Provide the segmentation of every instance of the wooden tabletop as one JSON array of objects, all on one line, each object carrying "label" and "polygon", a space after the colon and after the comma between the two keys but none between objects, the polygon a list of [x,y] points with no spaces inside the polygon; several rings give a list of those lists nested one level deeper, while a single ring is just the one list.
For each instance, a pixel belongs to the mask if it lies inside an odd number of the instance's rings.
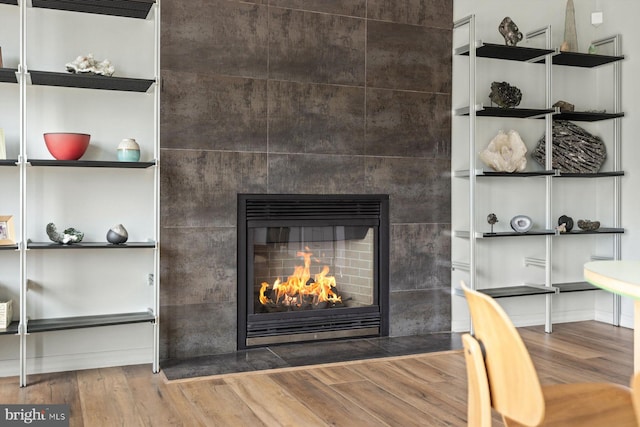
[{"label": "wooden tabletop", "polygon": [[584,276],[585,280],[597,287],[607,290],[611,292],[636,299],[640,299],[640,261],[625,261],[613,260],[611,261],[596,261],[585,263],[584,268]]}]

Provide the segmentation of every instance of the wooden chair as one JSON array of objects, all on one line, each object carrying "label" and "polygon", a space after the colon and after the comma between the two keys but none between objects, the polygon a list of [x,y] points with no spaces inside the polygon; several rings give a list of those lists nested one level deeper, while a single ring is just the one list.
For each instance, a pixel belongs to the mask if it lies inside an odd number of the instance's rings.
[{"label": "wooden chair", "polygon": [[491,408],[495,409],[502,417],[505,426],[555,426],[608,427],[638,426],[634,410],[630,388],[611,383],[585,383],[541,385],[528,351],[516,329],[502,308],[490,297],[485,294],[472,290],[462,283],[474,328],[474,336],[465,333],[462,337],[468,376],[468,425],[472,427],[491,427]]}]

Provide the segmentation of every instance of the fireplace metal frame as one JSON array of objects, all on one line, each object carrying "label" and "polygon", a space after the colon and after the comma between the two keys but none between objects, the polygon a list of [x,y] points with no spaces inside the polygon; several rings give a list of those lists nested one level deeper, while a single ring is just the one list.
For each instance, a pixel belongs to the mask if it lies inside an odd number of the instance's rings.
[{"label": "fireplace metal frame", "polygon": [[[238,194],[237,255],[238,274],[237,291],[237,348],[243,349],[274,344],[371,336],[389,336],[389,196],[385,194],[331,195],[293,194]],[[248,281],[253,278],[252,246],[249,230],[256,227],[297,226],[334,226],[373,226],[376,258],[374,262],[374,280],[376,292],[373,305],[366,307],[357,307],[310,311],[252,314],[254,294],[249,291]]]}]

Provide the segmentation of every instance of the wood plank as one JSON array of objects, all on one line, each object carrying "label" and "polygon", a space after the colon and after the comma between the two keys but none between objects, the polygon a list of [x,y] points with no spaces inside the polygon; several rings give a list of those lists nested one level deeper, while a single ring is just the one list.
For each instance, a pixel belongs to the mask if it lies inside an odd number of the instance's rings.
[{"label": "wood plank", "polygon": [[373,381],[366,380],[354,383],[348,383],[338,384],[332,387],[346,399],[379,419],[384,423],[379,425],[400,426],[407,427],[420,425],[437,426],[451,425],[446,422],[446,420],[439,419],[437,415],[427,413],[424,407],[421,410],[392,394],[387,391]]},{"label": "wood plank", "polygon": [[426,381],[419,377],[417,372],[407,368],[406,361],[399,361],[395,363],[391,362],[352,366],[351,369],[364,375],[371,381],[386,391],[419,410],[437,418],[439,422],[443,422],[447,425],[463,424],[467,420],[464,416],[466,407],[466,393],[458,403],[449,395],[444,395],[439,391],[447,383]]},{"label": "wood plank", "polygon": [[309,427],[326,425],[320,418],[276,383],[266,373],[248,376],[230,378],[226,381],[260,419],[266,426],[289,426],[293,427],[302,426]]},{"label": "wood plank", "polygon": [[[207,426],[208,424],[206,420],[200,418],[202,413],[198,411],[194,411],[194,405],[185,394],[183,388],[178,384],[167,384],[162,395],[163,400],[165,400],[171,404],[167,408],[173,415],[171,416],[181,420],[184,426],[195,427]],[[158,415],[153,415],[151,419],[153,427],[155,426],[159,419]]]},{"label": "wood plank", "polygon": [[216,381],[196,382],[180,384],[180,387],[187,398],[193,406],[193,413],[198,415],[197,418],[204,421],[205,425],[224,426],[246,425],[251,426],[266,426],[239,396],[234,392],[233,388],[222,380]]},{"label": "wood plank", "polygon": [[[4,387],[0,387],[2,399],[0,401],[4,403],[27,404],[45,405],[52,404],[69,404],[69,422],[71,426],[84,426],[83,419],[82,410],[79,398],[76,373],[74,372],[60,372],[62,373],[43,374],[31,376],[31,387],[19,388],[10,391]],[[13,377],[15,381],[11,381],[12,384],[19,385],[18,377]],[[5,393],[8,395],[5,400]],[[13,398],[9,396],[13,393]]]},{"label": "wood plank", "polygon": [[[519,330],[520,334],[526,341],[543,345],[547,345],[554,349],[574,356],[578,355],[582,358],[598,357],[610,352],[616,352],[623,354],[632,349],[632,339],[633,331],[629,329],[617,327],[610,325],[598,325],[591,331],[585,330],[578,325],[572,325],[560,324],[554,326],[554,332],[551,334],[541,334],[542,328],[532,327],[522,328]],[[623,342],[630,343],[626,349]],[[548,338],[553,335],[553,339]]]},{"label": "wood plank", "polygon": [[[426,363],[426,358],[424,361],[418,358],[410,358],[412,359],[401,360],[394,366],[406,375],[413,375],[417,378],[430,384],[439,384],[443,382],[450,382],[455,380],[460,377],[460,372],[456,370],[455,376],[453,370],[447,371]],[[451,363],[450,358],[447,357],[448,362]]]},{"label": "wood plank", "polygon": [[633,369],[632,360],[628,355],[633,353],[632,345],[633,337],[633,330],[588,321],[594,326],[591,331],[584,329],[581,325],[573,324],[564,324],[556,325],[554,333],[550,334],[544,334],[542,329],[521,328],[520,332],[532,357],[541,381],[551,383],[583,381],[609,381],[626,384]]},{"label": "wood plank", "polygon": [[428,358],[426,357],[418,358],[417,361],[443,372],[447,372],[451,379],[442,383],[440,388],[447,388],[449,385],[464,384],[466,388],[466,367],[464,358],[461,352],[456,352],[456,357],[448,357],[448,355],[433,355],[436,357]]},{"label": "wood plank", "polygon": [[150,365],[123,366],[123,372],[127,379],[127,383],[131,393],[133,403],[140,420],[140,426],[156,427],[158,418],[162,420],[164,426],[194,426],[198,423],[193,420],[188,421],[191,417],[191,408],[187,408],[191,403],[180,393],[178,385],[167,385],[160,375],[150,375]]},{"label": "wood plank", "polygon": [[[369,426],[378,425],[380,421],[367,412],[362,411],[357,407],[339,396],[332,387],[322,382],[315,374],[317,370],[309,372],[300,371],[270,375],[272,379],[324,421],[326,425],[351,427],[352,426]],[[336,383],[348,387],[351,382],[341,381]],[[353,377],[353,374],[347,374],[347,377]],[[362,381],[361,377],[358,381]]]},{"label": "wood plank", "polygon": [[24,403],[24,389],[21,389],[19,385],[19,379],[17,376],[0,378],[0,402],[7,404],[17,404]]},{"label": "wood plank", "polygon": [[531,345],[546,346],[548,350],[557,353],[563,353],[564,355],[571,356],[574,358],[587,359],[597,357],[601,357],[604,353],[603,348],[595,348],[589,345],[588,341],[583,339],[578,342],[570,342],[566,337],[562,341],[555,339],[553,341],[549,341],[546,336],[541,335],[539,332],[535,332],[525,329],[519,331],[522,338],[527,340]]},{"label": "wood plank", "polygon": [[132,402],[134,401],[125,376],[121,368],[106,368],[78,371],[77,375],[79,394],[82,410],[84,425],[89,426],[142,425]]},{"label": "wood plank", "polygon": [[345,365],[339,365],[335,366],[331,366],[318,368],[313,367],[308,371],[315,377],[326,385],[330,385],[342,383],[362,380],[363,378]]}]

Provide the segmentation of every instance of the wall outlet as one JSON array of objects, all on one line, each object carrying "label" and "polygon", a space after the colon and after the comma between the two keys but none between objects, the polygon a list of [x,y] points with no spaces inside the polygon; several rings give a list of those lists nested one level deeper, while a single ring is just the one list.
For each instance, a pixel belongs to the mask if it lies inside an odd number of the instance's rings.
[{"label": "wall outlet", "polygon": [[598,26],[602,24],[603,22],[603,13],[602,11],[598,11],[596,12],[592,12],[591,15],[591,24],[594,26]]}]

